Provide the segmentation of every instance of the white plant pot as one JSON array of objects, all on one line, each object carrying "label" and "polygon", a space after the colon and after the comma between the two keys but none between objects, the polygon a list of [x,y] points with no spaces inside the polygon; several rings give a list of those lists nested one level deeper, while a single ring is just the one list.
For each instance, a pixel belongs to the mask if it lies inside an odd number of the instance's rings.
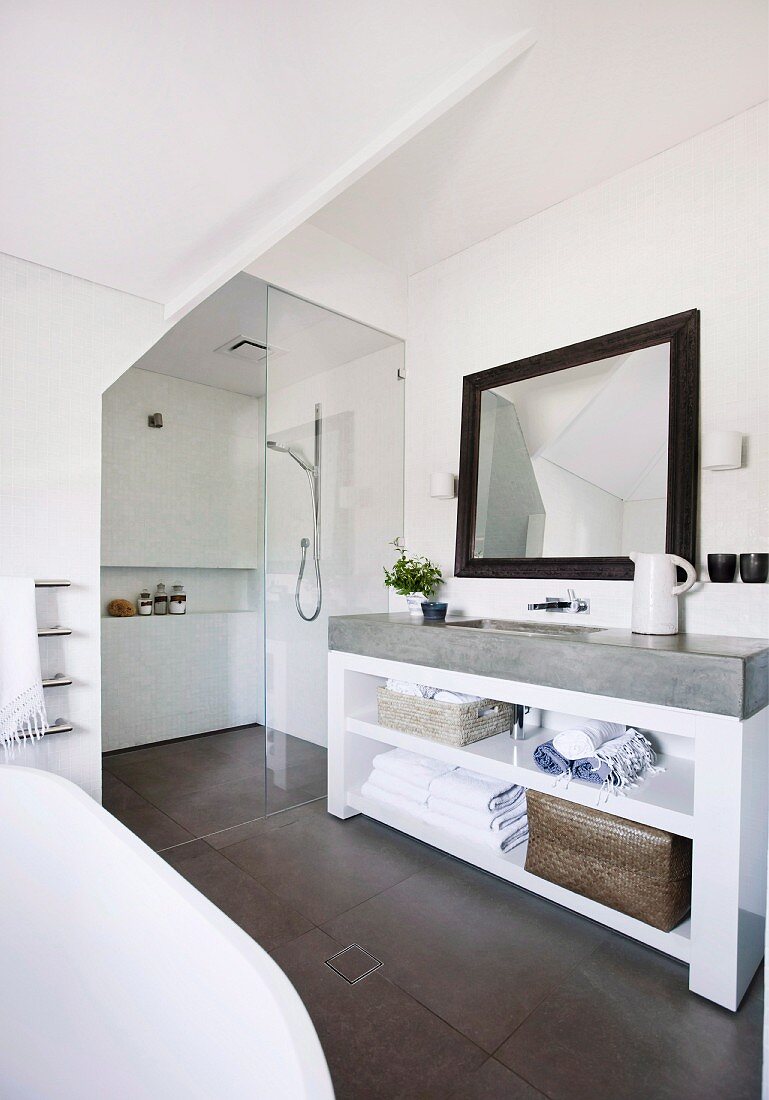
[{"label": "white plant pot", "polygon": [[414,594],[406,597],[409,614],[413,617],[422,617],[422,610],[421,605],[426,596],[419,594]]}]

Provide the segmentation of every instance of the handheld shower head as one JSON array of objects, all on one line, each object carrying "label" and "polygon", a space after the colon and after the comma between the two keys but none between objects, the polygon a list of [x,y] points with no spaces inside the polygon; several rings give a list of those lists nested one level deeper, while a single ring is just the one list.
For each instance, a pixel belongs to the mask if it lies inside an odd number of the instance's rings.
[{"label": "handheld shower head", "polygon": [[300,456],[289,446],[284,444],[280,444],[276,441],[268,439],[266,445],[268,449],[279,452],[289,454],[302,468],[307,473],[311,475],[315,475],[315,468]]}]

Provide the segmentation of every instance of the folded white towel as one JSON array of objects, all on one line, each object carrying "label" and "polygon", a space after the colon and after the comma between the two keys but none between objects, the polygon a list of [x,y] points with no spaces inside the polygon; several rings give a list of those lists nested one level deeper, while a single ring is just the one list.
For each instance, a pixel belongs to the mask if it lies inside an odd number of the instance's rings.
[{"label": "folded white towel", "polygon": [[369,782],[365,782],[361,789],[361,793],[365,797],[382,804],[408,813],[414,816],[421,817],[423,808],[411,800],[376,786]]},{"label": "folded white towel", "polygon": [[367,781],[371,785],[409,800],[416,805],[425,805],[428,797],[428,787],[416,785],[401,776],[390,773],[375,766]]},{"label": "folded white towel", "polygon": [[448,774],[436,777],[429,787],[431,795],[481,811],[499,810],[510,806],[519,796],[519,787],[508,780],[495,779],[463,768],[457,768]]},{"label": "folded white towel", "polygon": [[489,846],[497,850],[507,851],[528,839],[528,822],[525,816],[513,825],[505,830],[494,832],[487,829],[479,829],[450,817],[439,814],[428,808],[422,812],[422,817],[426,823],[451,834],[474,843]]},{"label": "folded white towel", "polygon": [[502,831],[526,816],[527,808],[524,789],[518,786],[518,794],[508,806],[500,810],[478,810],[431,794],[427,801],[427,808],[443,816],[457,820],[480,830]]},{"label": "folded white towel", "polygon": [[431,698],[435,695],[436,689],[428,686],[410,682],[393,679],[388,679],[386,685],[387,689],[396,693],[412,697]]},{"label": "folded white towel", "polygon": [[463,705],[477,703],[481,701],[481,697],[479,696],[439,689],[440,690],[432,689],[436,692],[432,697],[434,701]]},{"label": "folded white towel", "polygon": [[48,724],[43,691],[37,630],[34,580],[18,578],[0,578],[0,739],[6,751],[26,737],[40,738]]},{"label": "folded white towel", "polygon": [[582,725],[562,731],[553,737],[553,745],[557,752],[566,759],[571,761],[596,755],[598,749],[607,742],[623,735],[626,729],[624,725],[602,721],[587,721]]},{"label": "folded white towel", "polygon": [[373,763],[374,767],[405,779],[413,785],[427,790],[430,786],[431,782],[454,770],[452,766],[446,765],[436,760],[400,749],[394,749],[374,757]]},{"label": "folded white towel", "polygon": [[416,697],[457,704],[464,704],[480,702],[482,697],[436,688],[431,686],[393,679],[388,679],[386,685],[387,689],[396,693],[412,697]]}]

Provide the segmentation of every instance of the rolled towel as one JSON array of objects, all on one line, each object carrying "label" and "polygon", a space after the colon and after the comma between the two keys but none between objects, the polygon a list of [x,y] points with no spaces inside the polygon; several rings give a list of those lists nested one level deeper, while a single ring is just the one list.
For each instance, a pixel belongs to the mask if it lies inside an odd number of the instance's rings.
[{"label": "rolled towel", "polygon": [[570,763],[555,749],[553,740],[549,740],[538,745],[534,751],[533,758],[536,765],[543,771],[554,776],[569,775],[571,771]]},{"label": "rolled towel", "polygon": [[596,756],[574,760],[571,768],[573,777],[597,785],[603,786],[610,777],[610,769],[609,765]]},{"label": "rolled towel", "polygon": [[428,798],[427,807],[436,813],[457,820],[481,830],[488,829],[497,832],[505,829],[526,815],[526,806],[525,793],[523,787],[518,787],[518,794],[508,807],[500,810],[478,810],[432,795]]},{"label": "rolled towel", "polygon": [[525,841],[528,836],[528,823],[525,815],[513,825],[505,830],[494,832],[488,829],[479,829],[460,821],[453,817],[446,816],[428,808],[422,812],[422,817],[426,823],[450,834],[477,844],[489,846],[497,850],[507,851]]},{"label": "rolled towel", "polygon": [[396,693],[414,697],[418,697],[430,699],[435,695],[436,689],[428,686],[410,682],[393,679],[388,679],[386,685],[387,689]]},{"label": "rolled towel", "polygon": [[440,689],[431,689],[435,692],[431,698],[437,702],[442,702],[465,705],[477,703],[481,702],[482,697],[463,693]]},{"label": "rolled towel", "polygon": [[651,744],[645,736],[633,728],[628,728],[622,735],[602,745],[597,751],[596,758],[609,767],[609,774],[604,783],[620,789],[635,785],[636,780],[648,773],[653,774],[665,770],[656,766],[656,754]]},{"label": "rolled towel", "polygon": [[414,786],[427,790],[433,781],[454,770],[452,766],[444,764],[434,759],[400,749],[395,749],[375,756],[373,763],[374,767],[404,779]]},{"label": "rolled towel", "polygon": [[520,796],[518,786],[508,780],[495,779],[460,767],[448,773],[435,778],[430,785],[430,795],[480,811],[496,811],[508,807]]},{"label": "rolled towel", "polygon": [[378,787],[367,781],[360,790],[363,796],[386,806],[406,812],[416,816],[421,816],[423,807],[409,799],[390,791]]},{"label": "rolled towel", "polygon": [[383,770],[375,766],[366,782],[371,785],[399,796],[412,802],[416,805],[425,805],[428,798],[428,787],[414,784],[402,777]]},{"label": "rolled towel", "polygon": [[594,756],[599,748],[607,742],[623,735],[626,730],[626,726],[615,723],[600,721],[589,721],[579,726],[562,731],[552,738],[553,744],[557,752],[568,761],[572,761]]}]

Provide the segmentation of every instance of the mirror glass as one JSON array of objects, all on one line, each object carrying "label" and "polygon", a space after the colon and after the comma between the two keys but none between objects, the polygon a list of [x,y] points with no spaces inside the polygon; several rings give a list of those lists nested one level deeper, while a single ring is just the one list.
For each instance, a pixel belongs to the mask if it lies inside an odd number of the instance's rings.
[{"label": "mirror glass", "polygon": [[668,342],[482,391],[481,398],[474,554],[476,558],[600,557],[626,555],[632,551],[665,552],[666,533],[670,346]]}]

